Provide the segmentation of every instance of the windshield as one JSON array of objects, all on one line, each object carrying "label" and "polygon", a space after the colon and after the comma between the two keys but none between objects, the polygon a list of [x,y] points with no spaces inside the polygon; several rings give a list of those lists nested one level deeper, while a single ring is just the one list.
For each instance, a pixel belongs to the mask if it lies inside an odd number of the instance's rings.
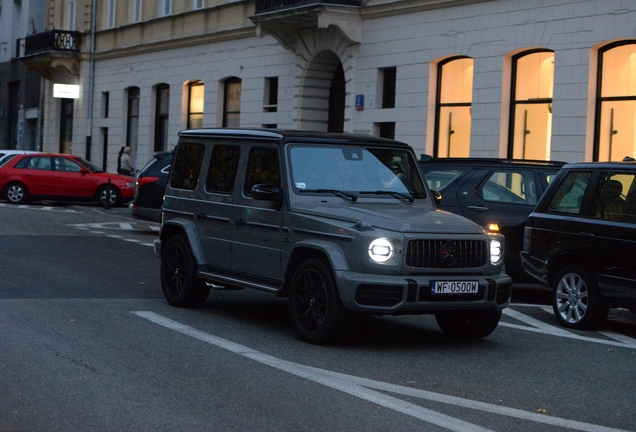
[{"label": "windshield", "polygon": [[7,155],[0,157],[0,167],[4,165],[8,162],[15,157],[15,154],[7,154]]},{"label": "windshield", "polygon": [[295,192],[301,194],[331,194],[343,192],[357,195],[399,198],[401,196],[418,199],[426,197],[425,189],[415,161],[410,151],[399,149],[367,147],[294,145],[290,150],[291,174]]},{"label": "windshield", "polygon": [[96,165],[80,157],[78,157],[75,159],[91,171],[95,173],[99,173],[104,171]]}]

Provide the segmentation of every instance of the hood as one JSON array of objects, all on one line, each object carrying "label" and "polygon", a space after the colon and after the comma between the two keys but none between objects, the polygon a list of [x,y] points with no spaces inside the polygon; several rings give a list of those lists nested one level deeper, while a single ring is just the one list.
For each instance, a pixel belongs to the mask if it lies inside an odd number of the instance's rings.
[{"label": "hood", "polygon": [[292,212],[349,222],[353,225],[359,223],[362,229],[379,228],[399,232],[424,233],[434,233],[438,232],[449,233],[478,234],[484,232],[480,226],[464,217],[437,209],[425,201],[417,200],[411,204],[396,202],[380,203],[376,201],[372,203],[339,202],[330,200],[329,202],[311,202],[295,203],[291,209]]}]

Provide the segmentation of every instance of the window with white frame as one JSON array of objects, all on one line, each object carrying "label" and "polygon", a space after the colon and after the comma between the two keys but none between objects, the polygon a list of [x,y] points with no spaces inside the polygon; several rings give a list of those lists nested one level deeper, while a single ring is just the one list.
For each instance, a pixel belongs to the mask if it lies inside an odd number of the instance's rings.
[{"label": "window with white frame", "polygon": [[205,0],[193,0],[193,7],[192,5],[193,10],[201,9],[205,7]]},{"label": "window with white frame", "polygon": [[116,0],[108,0],[107,9],[107,18],[106,27],[109,28],[113,28],[115,27],[116,7]]},{"label": "window with white frame", "polygon": [[141,21],[142,19],[142,4],[143,6],[142,0],[134,0],[133,5],[133,23],[137,23]]},{"label": "window with white frame", "polygon": [[66,26],[67,30],[73,31],[76,30],[76,0],[68,0],[67,19],[67,24]]},{"label": "window with white frame", "polygon": [[172,11],[172,0],[159,0],[158,5],[159,9],[158,10],[158,16],[161,17],[167,16],[171,15]]}]

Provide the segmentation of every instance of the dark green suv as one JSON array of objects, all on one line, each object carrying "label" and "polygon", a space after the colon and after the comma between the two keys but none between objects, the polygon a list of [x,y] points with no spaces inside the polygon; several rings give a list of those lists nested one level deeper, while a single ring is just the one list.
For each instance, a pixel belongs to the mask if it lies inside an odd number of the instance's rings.
[{"label": "dark green suv", "polygon": [[497,327],[502,311],[510,302],[511,280],[503,271],[504,237],[487,231],[463,217],[438,210],[421,176],[413,150],[405,143],[365,136],[275,130],[207,129],[181,131],[165,195],[160,239],[155,242],[155,252],[161,260],[161,282],[166,299],[173,305],[187,308],[203,304],[211,289],[253,288],[289,298],[290,317],[300,338],[310,343],[327,343],[337,338],[351,313],[385,315],[433,313],[444,333],[462,338],[483,338]]}]

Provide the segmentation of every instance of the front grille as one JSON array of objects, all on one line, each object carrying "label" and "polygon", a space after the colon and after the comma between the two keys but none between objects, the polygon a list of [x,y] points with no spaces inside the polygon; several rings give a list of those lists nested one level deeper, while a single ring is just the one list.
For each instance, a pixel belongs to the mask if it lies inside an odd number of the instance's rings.
[{"label": "front grille", "polygon": [[480,267],[486,265],[487,253],[486,242],[478,240],[419,240],[415,239],[409,241],[406,256],[406,265],[410,267],[425,268],[465,268]]}]

